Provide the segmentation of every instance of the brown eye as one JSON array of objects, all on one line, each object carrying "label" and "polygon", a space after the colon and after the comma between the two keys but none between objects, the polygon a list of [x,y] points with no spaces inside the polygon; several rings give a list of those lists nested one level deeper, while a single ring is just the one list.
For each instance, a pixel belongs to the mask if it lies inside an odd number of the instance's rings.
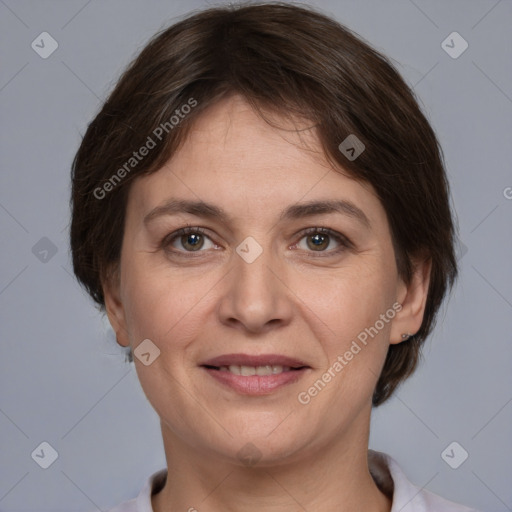
[{"label": "brown eye", "polygon": [[185,234],[181,236],[180,240],[184,248],[191,247],[193,251],[199,250],[204,244],[203,234],[193,233],[188,233],[190,234]]},{"label": "brown eye", "polygon": [[328,247],[330,241],[329,236],[321,233],[316,234],[307,236],[307,241],[308,247],[314,250],[320,249],[324,249]]},{"label": "brown eye", "polygon": [[[318,253],[318,256],[330,256],[338,253],[352,246],[352,245],[346,237],[339,233],[328,228],[310,228],[304,232],[301,240],[305,238],[306,240],[306,248],[307,252],[313,252]],[[327,249],[332,245],[333,240],[337,243],[338,247],[330,250]]]},{"label": "brown eye", "polygon": [[[187,228],[182,228],[164,238],[161,243],[161,248],[173,253],[178,254],[206,252],[201,250],[205,245],[206,241],[210,241],[212,247],[215,245],[205,233],[205,229],[200,228],[185,227]],[[176,245],[180,244],[181,248]]]}]

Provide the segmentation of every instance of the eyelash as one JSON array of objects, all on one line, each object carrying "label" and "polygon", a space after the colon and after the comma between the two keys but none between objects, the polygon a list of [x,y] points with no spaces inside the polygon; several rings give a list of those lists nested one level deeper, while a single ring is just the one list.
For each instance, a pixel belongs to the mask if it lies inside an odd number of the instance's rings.
[{"label": "eyelash", "polygon": [[[353,244],[343,235],[329,228],[321,227],[312,227],[306,229],[300,233],[299,241],[311,234],[320,234],[327,235],[335,240],[339,243],[340,247],[334,250],[328,251],[307,251],[312,253],[313,257],[326,257],[336,255],[347,249],[352,248]],[[176,231],[164,237],[160,244],[160,248],[167,250],[170,245],[178,238],[184,235],[193,234],[199,234],[211,239],[206,233],[205,228],[187,226]],[[193,257],[199,257],[202,251],[180,251],[172,249],[169,251],[174,254],[188,258]]]}]

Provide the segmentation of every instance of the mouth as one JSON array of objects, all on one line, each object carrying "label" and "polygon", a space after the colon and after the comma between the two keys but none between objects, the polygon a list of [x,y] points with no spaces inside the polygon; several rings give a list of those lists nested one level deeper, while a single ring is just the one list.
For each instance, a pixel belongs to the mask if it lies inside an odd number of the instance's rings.
[{"label": "mouth", "polygon": [[276,375],[284,372],[297,371],[308,368],[308,366],[293,367],[278,365],[247,366],[245,365],[226,365],[220,366],[202,365],[203,367],[211,370],[215,370],[223,372],[229,372],[234,375],[249,376],[255,376],[253,375],[263,376]]},{"label": "mouth", "polygon": [[269,394],[282,386],[296,382],[313,368],[301,361],[280,355],[266,355],[252,356],[244,354],[229,354],[205,361],[200,367],[205,369],[207,373],[223,386],[242,394],[249,395],[262,395]]}]

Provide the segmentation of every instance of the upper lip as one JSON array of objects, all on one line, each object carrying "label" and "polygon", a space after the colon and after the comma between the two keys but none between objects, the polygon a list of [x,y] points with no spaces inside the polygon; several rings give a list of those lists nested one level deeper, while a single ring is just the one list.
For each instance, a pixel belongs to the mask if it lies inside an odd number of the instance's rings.
[{"label": "upper lip", "polygon": [[307,364],[300,360],[277,354],[250,355],[246,354],[236,353],[234,354],[226,354],[218,356],[203,362],[200,366],[212,366],[217,367],[234,365],[255,367],[259,366],[274,365],[286,366],[294,368],[309,367]]}]

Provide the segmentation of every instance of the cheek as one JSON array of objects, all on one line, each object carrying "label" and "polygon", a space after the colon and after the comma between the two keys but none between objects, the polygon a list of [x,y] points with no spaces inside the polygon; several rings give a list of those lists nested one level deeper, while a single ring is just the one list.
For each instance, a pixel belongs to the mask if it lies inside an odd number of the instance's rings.
[{"label": "cheek", "polygon": [[[336,390],[337,397],[329,398],[346,403],[359,400],[358,396],[368,397],[372,392],[388,349],[391,322],[395,315],[392,305],[395,301],[396,275],[395,271],[387,265],[383,259],[376,259],[371,263],[367,260],[365,265],[347,269],[320,281],[304,279],[297,283],[299,290],[297,294],[307,307],[303,308],[301,314],[305,316],[317,339],[322,341],[322,348],[325,355],[323,371],[331,370],[336,376],[332,391]],[[335,362],[340,363],[333,369]]]},{"label": "cheek", "polygon": [[140,261],[135,261],[127,265],[123,283],[123,302],[125,307],[128,332],[132,345],[136,345],[145,338],[149,338],[162,349],[172,340],[173,346],[186,344],[188,339],[201,329],[201,322],[197,321],[197,316],[207,303],[209,297],[204,295],[216,283],[206,275],[200,280],[185,275],[181,272],[158,269],[152,267],[142,257]]},{"label": "cheek", "polygon": [[319,316],[317,321],[321,320],[325,322],[327,328],[331,329],[333,335],[341,334],[355,336],[364,328],[374,324],[381,314],[391,307],[394,301],[396,288],[396,272],[393,267],[389,267],[383,259],[372,257],[352,267],[342,269],[318,279],[312,277],[302,276],[295,284],[296,293],[310,309]]}]

